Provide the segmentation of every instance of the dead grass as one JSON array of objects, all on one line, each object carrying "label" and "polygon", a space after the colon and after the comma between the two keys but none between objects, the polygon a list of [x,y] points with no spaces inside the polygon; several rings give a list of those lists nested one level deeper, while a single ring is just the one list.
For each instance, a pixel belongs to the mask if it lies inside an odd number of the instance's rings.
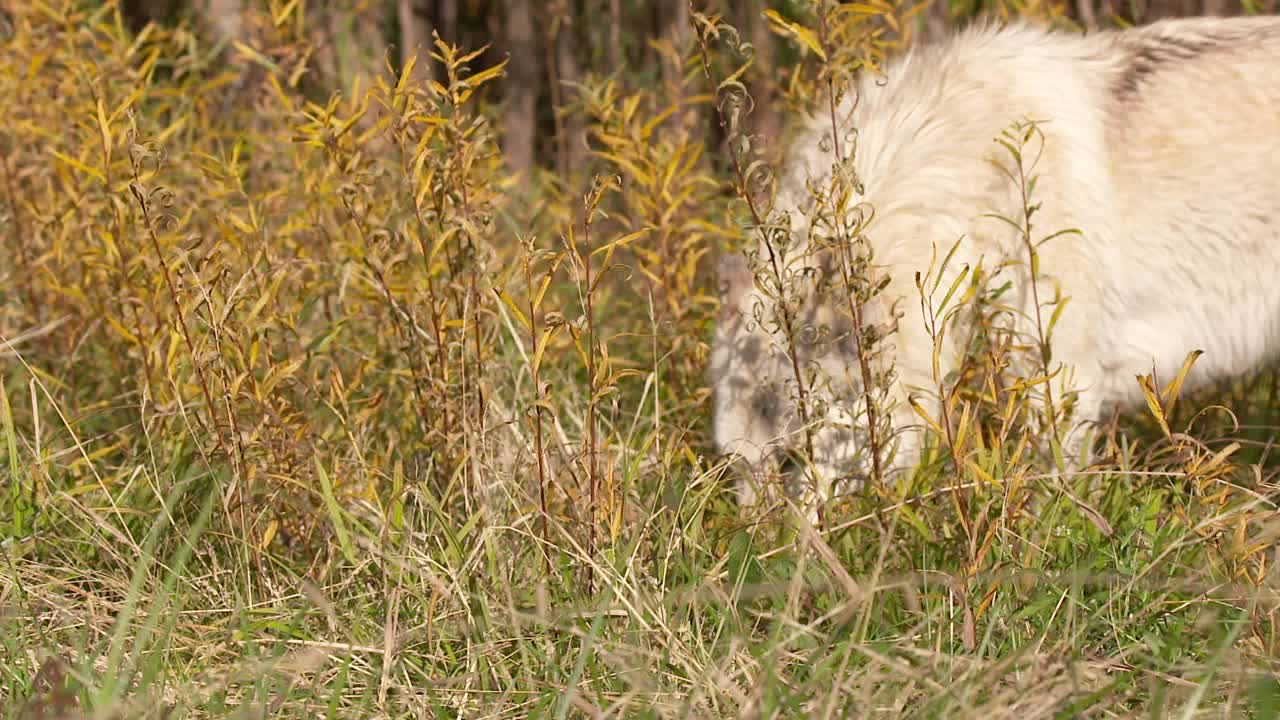
[{"label": "dead grass", "polygon": [[[995,383],[1000,361],[943,382],[956,432],[912,479],[839,500],[816,531],[782,507],[744,519],[707,436],[706,342],[717,310],[709,258],[745,244],[755,225],[743,202],[771,192],[748,171],[750,147],[709,148],[703,139],[714,115],[748,107],[729,79],[750,53],[710,19],[681,57],[680,92],[588,77],[578,106],[591,138],[594,177],[507,178],[495,140],[486,86],[499,71],[471,73],[464,50],[437,47],[443,85],[419,88],[388,71],[367,92],[326,100],[303,93],[307,49],[293,22],[276,22],[275,50],[242,79],[183,28],[127,33],[114,9],[38,3],[12,9],[13,38],[0,49],[0,229],[1,434],[0,706],[7,717],[983,717],[1272,717],[1278,709],[1275,485],[1270,460],[1274,373],[1219,392],[1243,424],[1193,412],[1213,402],[1151,385],[1152,412],[1123,422],[1107,441],[1113,462],[1068,478],[1030,448],[1046,429],[1042,396]],[[787,102],[822,102],[841,77],[810,54]],[[814,43],[853,38],[888,7],[836,15]],[[893,50],[888,40],[848,49],[865,61]],[[806,43],[801,26],[778,23],[778,31]]]}]

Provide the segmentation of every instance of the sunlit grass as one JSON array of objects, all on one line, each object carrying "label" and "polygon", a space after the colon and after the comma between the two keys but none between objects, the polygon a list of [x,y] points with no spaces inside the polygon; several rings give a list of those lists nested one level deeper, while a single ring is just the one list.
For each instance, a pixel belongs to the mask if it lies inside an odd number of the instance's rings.
[{"label": "sunlit grass", "polygon": [[[14,38],[0,49],[0,234],[0,537],[0,704],[6,717],[1015,717],[1270,717],[1277,711],[1274,481],[1268,464],[1273,374],[1208,397],[1163,398],[1104,438],[1108,462],[1067,478],[1013,434],[993,443],[1000,409],[982,405],[982,369],[970,376],[973,432],[913,475],[834,502],[818,531],[785,506],[740,511],[729,472],[708,443],[707,344],[717,308],[711,258],[750,242],[741,194],[733,196],[729,151],[704,143],[724,83],[749,57],[728,35],[706,36],[708,63],[687,49],[680,97],[595,77],[580,91],[593,154],[593,177],[510,179],[502,168],[485,93],[499,73],[471,73],[464,49],[437,47],[441,87],[417,88],[389,70],[366,94],[325,99],[303,93],[304,42],[280,21],[277,56],[259,59],[247,84],[184,29],[129,34],[111,8],[14,7]],[[824,101],[824,77],[813,63],[788,101]],[[1241,426],[1219,412],[1195,413],[1218,400],[1231,406]],[[873,22],[865,7],[840,22]],[[873,60],[893,45],[854,50]]]}]

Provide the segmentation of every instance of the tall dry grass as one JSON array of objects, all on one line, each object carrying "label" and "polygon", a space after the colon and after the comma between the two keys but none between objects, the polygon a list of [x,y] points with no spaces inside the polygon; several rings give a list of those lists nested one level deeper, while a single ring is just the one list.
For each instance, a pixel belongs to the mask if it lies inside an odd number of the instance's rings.
[{"label": "tall dry grass", "polygon": [[[773,234],[771,157],[781,140],[750,135],[751,99],[739,81],[754,49],[718,18],[695,13],[689,47],[659,46],[674,71],[648,84],[588,75],[566,104],[586,129],[589,173],[508,177],[498,148],[490,90],[502,67],[472,71],[475,50],[435,45],[436,83],[416,84],[413,66],[388,68],[368,87],[329,96],[311,89],[305,3],[272,3],[256,25],[271,42],[221,52],[184,27],[128,32],[115,4],[59,2],[6,6],[0,60],[0,228],[3,456],[0,703],[8,716],[653,717],[912,715],[926,717],[1209,716],[1277,707],[1273,484],[1268,466],[1271,397],[1256,383],[1228,389],[1231,407],[1262,430],[1230,424],[1147,378],[1151,409],[1106,437],[1111,463],[1068,478],[1052,453],[1068,400],[1010,372],[1015,356],[1047,363],[1052,323],[1032,342],[999,333],[1000,295],[974,277],[940,288],[945,250],[920,284],[922,315],[941,331],[970,310],[983,319],[960,377],[938,377],[934,447],[916,474],[833,502],[819,531],[798,523],[784,502],[740,513],[726,466],[709,445],[706,349],[717,306],[711,259]],[[802,56],[783,103],[821,109],[857,70],[897,50],[916,11],[892,4],[819,4],[770,19]],[[839,173],[818,203],[841,245],[839,287],[870,356],[878,329],[858,327],[859,306],[876,292],[874,261],[845,213],[853,177]],[[1031,177],[1023,146],[1037,137],[1025,127],[1009,136],[1010,166]],[[796,282],[782,265],[761,270],[780,289]],[[882,398],[848,398],[879,422]],[[707,144],[708,126],[720,127],[725,143]]]}]

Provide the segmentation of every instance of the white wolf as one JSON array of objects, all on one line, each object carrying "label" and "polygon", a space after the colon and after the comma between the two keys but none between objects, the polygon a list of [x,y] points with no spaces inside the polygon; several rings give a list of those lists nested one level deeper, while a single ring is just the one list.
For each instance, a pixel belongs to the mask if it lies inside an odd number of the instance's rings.
[{"label": "white wolf", "polygon": [[[852,164],[861,200],[875,210],[864,236],[889,284],[863,310],[868,325],[900,317],[882,360],[897,368],[888,397],[898,446],[893,469],[915,465],[921,428],[904,399],[933,385],[932,344],[922,318],[915,278],[962,239],[947,272],[1027,254],[1021,233],[999,217],[1023,219],[1022,190],[1000,168],[1009,166],[1008,152],[994,141],[1015,121],[1034,120],[1043,134],[1033,201],[1042,205],[1033,222],[1036,240],[1059,230],[1079,229],[1040,246],[1041,303],[1053,293],[1049,275],[1069,300],[1052,334],[1053,362],[1074,369],[1076,434],[1112,407],[1142,399],[1135,375],[1153,372],[1165,382],[1176,374],[1190,350],[1205,350],[1189,380],[1210,380],[1246,371],[1280,350],[1280,18],[1197,19],[1166,20],[1134,29],[1078,35],[1024,25],[974,27],[936,45],[915,47],[884,67],[884,76],[862,75],[855,92],[838,109],[845,157],[857,140]],[[832,492],[831,482],[866,476],[866,425],[859,399],[862,383],[843,299],[808,302],[793,323],[830,321],[835,326],[833,343],[800,343],[794,356],[786,351],[776,304],[756,285],[743,257],[720,261],[722,311],[711,354],[715,439],[722,452],[738,455],[756,470],[803,443],[793,379],[820,367],[834,384],[810,389],[811,449],[821,497]],[[811,230],[805,181],[821,187],[832,174],[831,116],[822,113],[804,124],[783,171],[777,209],[790,215],[791,260],[820,268],[826,260],[797,252]],[[1036,314],[1027,262],[1011,277],[1025,325]],[[940,371],[947,374],[956,353],[943,352]],[[769,264],[762,244],[759,264]],[[744,486],[745,502],[756,494]]]}]

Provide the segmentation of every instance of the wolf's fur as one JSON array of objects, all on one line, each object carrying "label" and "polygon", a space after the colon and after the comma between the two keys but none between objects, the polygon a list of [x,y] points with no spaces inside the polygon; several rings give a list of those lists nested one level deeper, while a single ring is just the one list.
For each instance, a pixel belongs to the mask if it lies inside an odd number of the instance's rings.
[{"label": "wolf's fur", "polygon": [[[884,78],[865,74],[837,114],[858,132],[853,167],[876,214],[865,234],[890,285],[866,307],[870,323],[885,321],[895,306],[901,319],[884,358],[895,366],[890,418],[902,443],[895,467],[913,465],[920,435],[905,399],[914,389],[932,387],[931,344],[922,321],[914,277],[964,236],[948,271],[1026,253],[1018,232],[990,214],[1022,218],[1021,192],[990,160],[1005,154],[993,140],[1014,121],[1034,120],[1045,135],[1033,201],[1043,205],[1033,222],[1036,237],[1076,227],[1081,234],[1060,236],[1039,248],[1042,272],[1055,278],[1070,301],[1053,333],[1054,360],[1074,369],[1078,422],[1096,421],[1113,405],[1129,405],[1141,398],[1134,375],[1152,372],[1165,381],[1174,376],[1189,351],[1206,350],[1189,380],[1208,381],[1252,369],[1280,347],[1280,18],[1197,19],[1166,20],[1135,29],[1080,35],[1047,31],[1027,25],[973,27],[936,46],[916,47],[885,67]],[[795,407],[781,387],[795,376],[791,361],[769,320],[776,309],[754,286],[742,258],[726,258],[721,265],[722,313],[712,353],[717,444],[758,467],[780,449],[801,444]],[[832,171],[829,115],[809,119],[790,153],[777,208],[789,214],[796,244],[806,236],[804,180],[822,184]],[[814,461],[827,481],[846,474],[865,441],[861,410],[845,400],[822,411],[832,423],[813,434]],[[799,352],[801,364],[817,363],[837,380],[827,394],[859,386],[855,351],[845,337],[824,354]],[[1026,266],[1014,282],[1026,318],[1034,317]],[[839,322],[838,303],[798,311]],[[1047,278],[1041,284],[1042,300],[1053,294]],[[942,353],[944,375],[955,353]],[[840,149],[847,155],[854,143],[845,137]]]}]

